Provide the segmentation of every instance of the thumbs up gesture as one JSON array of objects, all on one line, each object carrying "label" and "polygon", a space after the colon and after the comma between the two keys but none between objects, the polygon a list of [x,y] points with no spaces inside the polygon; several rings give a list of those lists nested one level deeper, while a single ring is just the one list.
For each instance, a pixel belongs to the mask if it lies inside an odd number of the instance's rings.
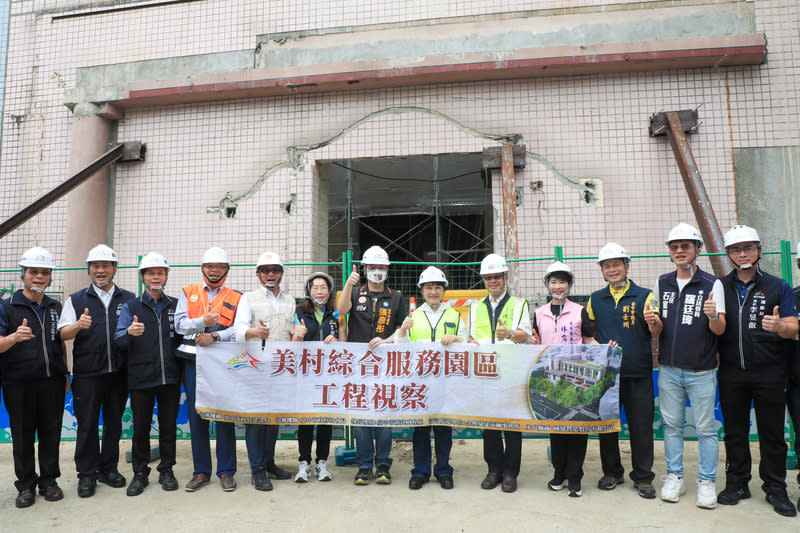
[{"label": "thumbs up gesture", "polygon": [[294,336],[298,336],[299,337],[304,338],[308,331],[306,326],[305,323],[304,319],[301,319],[301,322],[298,326],[296,323],[294,331]]},{"label": "thumbs up gesture", "polygon": [[127,333],[132,336],[141,336],[144,332],[144,324],[138,321],[138,316],[134,315],[132,324],[127,328]]},{"label": "thumbs up gesture", "polygon": [[498,319],[497,326],[495,333],[496,340],[503,340],[508,339],[511,335],[511,331],[503,324],[502,320]]},{"label": "thumbs up gesture", "polygon": [[779,306],[776,305],[773,310],[773,313],[770,315],[765,314],[762,321],[762,330],[770,332],[777,332],[781,319],[779,312]]},{"label": "thumbs up gesture", "polygon": [[715,320],[718,318],[717,307],[716,303],[713,299],[713,290],[704,302],[703,305],[703,311],[711,320]]},{"label": "thumbs up gesture", "polygon": [[403,336],[412,328],[414,323],[412,318],[410,314],[403,321],[403,322],[400,329],[402,330],[404,335]]},{"label": "thumbs up gesture", "polygon": [[85,308],[83,314],[79,318],[77,322],[80,329],[87,329],[91,327],[92,321],[88,308]]},{"label": "thumbs up gesture", "polygon": [[645,305],[644,314],[644,319],[648,326],[655,326],[658,320],[656,314],[653,310],[650,301],[647,301]]},{"label": "thumbs up gesture", "polygon": [[16,337],[18,342],[26,341],[34,338],[32,330],[27,323],[27,319],[23,319],[22,323],[15,332]]},{"label": "thumbs up gesture", "polygon": [[356,267],[354,266],[352,272],[348,278],[346,283],[352,286],[356,286],[358,284],[360,280],[360,276]]}]

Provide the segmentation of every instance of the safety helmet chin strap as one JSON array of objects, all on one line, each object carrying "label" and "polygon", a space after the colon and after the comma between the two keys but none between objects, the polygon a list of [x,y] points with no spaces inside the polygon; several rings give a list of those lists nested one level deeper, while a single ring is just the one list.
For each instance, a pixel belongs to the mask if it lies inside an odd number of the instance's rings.
[{"label": "safety helmet chin strap", "polygon": [[47,287],[49,287],[52,282],[52,277],[50,282],[45,288],[41,288],[33,287],[25,278],[25,272],[28,267],[21,267],[21,274],[20,276],[22,280],[24,285],[31,291],[36,294],[40,294],[44,293]]}]

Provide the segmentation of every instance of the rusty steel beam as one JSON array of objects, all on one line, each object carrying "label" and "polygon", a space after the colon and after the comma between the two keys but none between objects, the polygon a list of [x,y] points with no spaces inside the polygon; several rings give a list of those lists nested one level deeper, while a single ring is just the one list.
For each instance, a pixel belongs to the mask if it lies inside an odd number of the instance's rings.
[{"label": "rusty steel beam", "polygon": [[[517,226],[514,160],[513,146],[501,146],[501,166],[503,201],[504,241],[506,259],[519,259]],[[518,294],[519,284],[516,263],[509,263],[509,293]]]},{"label": "rusty steel beam", "polygon": [[[483,149],[482,158],[482,165],[484,169],[500,169],[502,165],[502,147],[494,146],[496,147],[487,147]],[[527,151],[525,145],[513,145],[512,150],[513,152],[514,168],[525,168]]]},{"label": "rusty steel beam", "polygon": [[[670,142],[674,156],[676,160],[707,251],[714,253],[720,253],[724,252],[723,236],[694,157],[685,132],[692,132],[696,130],[697,124],[697,111],[660,113],[651,118],[651,135],[657,135],[662,132],[652,133],[654,119],[660,123],[655,129],[665,126],[664,130]],[[727,271],[727,265],[724,256],[711,256],[710,258],[714,274],[719,277],[723,276]],[[694,113],[694,123],[686,122],[687,113]]]},{"label": "rusty steel beam", "polygon": [[106,152],[65,181],[30,204],[8,219],[0,225],[0,238],[4,237],[28,220],[32,218],[46,208],[60,199],[89,178],[98,171],[110,164],[116,162],[143,161],[146,147],[140,142],[127,142],[116,144]]}]

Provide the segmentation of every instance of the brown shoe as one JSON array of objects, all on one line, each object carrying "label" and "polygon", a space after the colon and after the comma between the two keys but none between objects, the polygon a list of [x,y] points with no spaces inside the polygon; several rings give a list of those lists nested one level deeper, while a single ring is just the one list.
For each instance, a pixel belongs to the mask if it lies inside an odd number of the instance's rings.
[{"label": "brown shoe", "polygon": [[205,485],[209,483],[210,480],[208,476],[202,473],[194,475],[186,485],[185,490],[189,492],[193,492],[198,490]]},{"label": "brown shoe", "polygon": [[481,484],[481,488],[486,490],[490,490],[495,488],[501,481],[501,474],[493,472],[489,472],[484,479]]},{"label": "brown shoe", "polygon": [[517,481],[516,477],[509,475],[504,475],[502,483],[502,491],[507,493],[511,493],[517,490]]},{"label": "brown shoe", "polygon": [[220,478],[220,483],[223,491],[228,492],[235,491],[237,484],[232,474],[223,474]]}]

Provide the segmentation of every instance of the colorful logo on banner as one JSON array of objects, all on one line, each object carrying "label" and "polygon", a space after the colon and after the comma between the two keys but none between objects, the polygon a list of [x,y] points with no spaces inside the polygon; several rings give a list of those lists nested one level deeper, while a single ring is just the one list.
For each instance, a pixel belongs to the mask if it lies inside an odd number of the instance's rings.
[{"label": "colorful logo on banner", "polygon": [[264,363],[246,351],[234,355],[228,362],[228,368],[232,369],[249,368],[260,369],[259,365]]}]

